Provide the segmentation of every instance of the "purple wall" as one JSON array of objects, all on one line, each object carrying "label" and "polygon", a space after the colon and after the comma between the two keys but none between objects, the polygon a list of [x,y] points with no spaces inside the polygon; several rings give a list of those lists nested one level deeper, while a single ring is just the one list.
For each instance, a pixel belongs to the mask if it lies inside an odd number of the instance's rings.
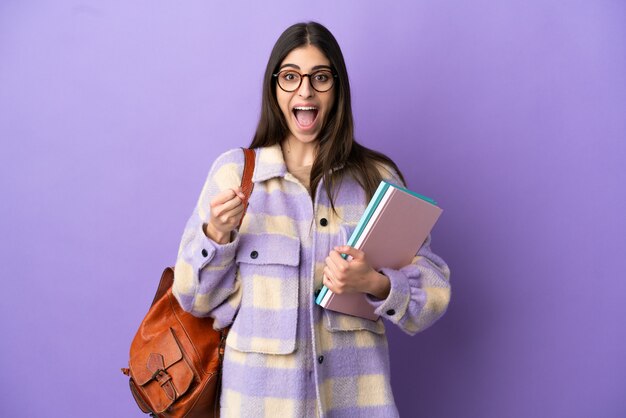
[{"label": "purple wall", "polygon": [[150,302],[162,267],[174,262],[179,239],[213,159],[226,149],[248,144],[258,117],[261,78],[271,47],[283,29],[299,20],[319,20],[331,29],[343,48],[351,78],[358,140],[395,158],[416,191],[435,197],[446,210],[435,231],[433,246],[452,266],[453,298],[447,315],[435,327],[410,339],[389,326],[394,388],[400,410],[407,417],[626,417],[626,215],[626,6],[623,1],[530,1],[368,2],[356,1],[228,5],[224,2],[184,1],[33,2],[6,0],[0,1],[0,218],[3,300],[0,306],[0,417],[141,417],[119,369],[127,364],[129,343]]}]

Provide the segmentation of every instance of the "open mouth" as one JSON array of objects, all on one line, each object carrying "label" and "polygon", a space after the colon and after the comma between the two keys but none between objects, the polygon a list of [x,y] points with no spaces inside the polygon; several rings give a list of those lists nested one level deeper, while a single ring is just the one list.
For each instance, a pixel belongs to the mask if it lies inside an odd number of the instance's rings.
[{"label": "open mouth", "polygon": [[292,111],[295,117],[298,124],[303,128],[308,128],[312,126],[315,122],[318,114],[318,108],[313,106],[295,106]]}]

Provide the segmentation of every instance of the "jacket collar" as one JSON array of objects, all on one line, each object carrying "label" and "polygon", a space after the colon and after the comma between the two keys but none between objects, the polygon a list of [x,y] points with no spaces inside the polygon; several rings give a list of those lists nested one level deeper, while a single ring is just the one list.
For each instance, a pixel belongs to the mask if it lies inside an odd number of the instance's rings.
[{"label": "jacket collar", "polygon": [[[274,177],[284,177],[287,172],[287,169],[280,144],[279,143],[274,145],[266,147],[262,147],[255,149],[256,153],[256,158],[254,174],[252,180],[254,182],[261,182]],[[343,168],[343,164],[331,170],[334,171]]]},{"label": "jacket collar", "polygon": [[285,163],[280,144],[276,144],[271,146],[258,148],[256,150],[256,158],[254,174],[252,180],[254,182],[261,182],[274,177],[284,177],[287,172],[287,168]]}]

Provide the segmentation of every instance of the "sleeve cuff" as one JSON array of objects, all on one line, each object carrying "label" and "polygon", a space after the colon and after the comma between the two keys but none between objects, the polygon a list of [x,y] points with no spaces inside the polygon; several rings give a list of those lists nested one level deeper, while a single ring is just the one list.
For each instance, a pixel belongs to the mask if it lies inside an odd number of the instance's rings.
[{"label": "sleeve cuff", "polygon": [[209,263],[213,264],[215,267],[224,266],[230,263],[234,259],[239,239],[239,234],[237,230],[232,231],[232,241],[225,244],[221,244],[217,243],[205,235],[201,224],[197,229],[194,237],[191,242],[187,247],[184,257],[185,261],[199,270]]},{"label": "sleeve cuff", "polygon": [[390,292],[386,299],[381,300],[377,299],[370,295],[367,295],[369,301],[375,308],[375,313],[380,316],[384,317],[394,323],[398,323],[405,313],[407,309],[410,299],[410,289],[408,279],[403,273],[397,270],[387,268],[383,268],[379,271],[390,279]]}]

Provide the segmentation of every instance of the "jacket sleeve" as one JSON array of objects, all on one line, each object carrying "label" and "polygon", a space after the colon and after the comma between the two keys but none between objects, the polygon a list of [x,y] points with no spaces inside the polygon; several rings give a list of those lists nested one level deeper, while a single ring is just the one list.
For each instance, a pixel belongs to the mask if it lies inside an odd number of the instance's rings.
[{"label": "jacket sleeve", "polygon": [[[370,297],[370,301],[376,308],[375,312],[395,324],[407,334],[412,335],[424,330],[437,321],[446,312],[450,299],[451,290],[450,283],[450,271],[448,266],[441,257],[431,251],[431,236],[429,235],[409,265],[399,269],[383,268],[379,271],[390,279],[391,291],[385,300],[377,300]],[[385,178],[397,184],[404,185],[393,170],[389,169]]]},{"label": "jacket sleeve", "polygon": [[210,316],[215,318],[214,328],[220,329],[231,324],[238,309],[241,296],[239,283],[236,276],[235,256],[239,241],[239,235],[236,229],[232,233],[231,242],[224,244],[217,243],[206,236],[203,227],[210,217],[210,203],[215,195],[229,188],[235,188],[241,184],[244,158],[242,149],[233,149],[219,156],[212,166],[193,212],[187,222],[181,240],[176,261],[172,291],[184,310],[196,316]]}]

